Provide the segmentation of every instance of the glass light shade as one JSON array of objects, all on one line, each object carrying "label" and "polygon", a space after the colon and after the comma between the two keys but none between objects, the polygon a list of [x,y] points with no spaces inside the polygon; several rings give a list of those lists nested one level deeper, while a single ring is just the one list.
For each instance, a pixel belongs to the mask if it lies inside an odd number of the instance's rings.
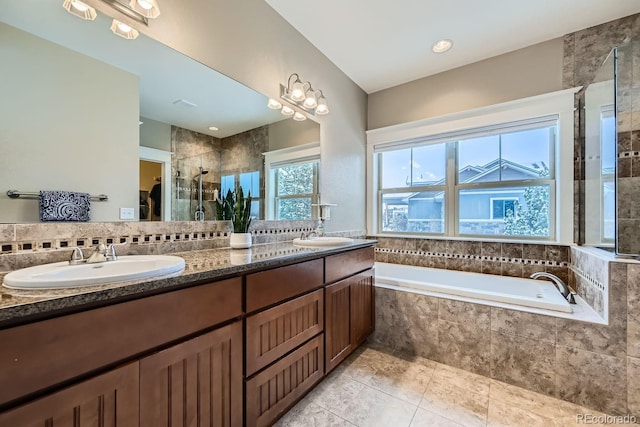
[{"label": "glass light shade", "polygon": [[131,40],[138,38],[139,32],[128,25],[115,19],[114,19],[110,28],[113,33],[123,38]]},{"label": "glass light shade", "polygon": [[312,109],[316,107],[317,105],[317,100],[314,92],[310,91],[308,91],[306,95],[305,99],[303,103],[304,107],[308,109]]},{"label": "glass light shade", "polygon": [[297,121],[303,121],[307,119],[305,115],[304,115],[299,112],[295,112],[293,119]]},{"label": "glass light shade", "polygon": [[87,20],[93,20],[96,18],[97,14],[94,8],[78,0],[64,0],[63,6],[68,12],[82,19]]},{"label": "glass light shade", "polygon": [[271,109],[278,109],[282,108],[282,104],[278,101],[271,98],[270,98],[268,102],[268,107]]},{"label": "glass light shade", "polygon": [[329,113],[329,111],[326,99],[322,96],[318,99],[316,110],[315,109],[316,114],[320,115],[324,115]]},{"label": "glass light shade", "polygon": [[292,115],[295,113],[293,109],[287,106],[283,106],[281,112],[283,115],[288,116]]},{"label": "glass light shade", "polygon": [[134,11],[147,18],[154,19],[160,15],[160,11],[158,5],[157,0],[130,0],[129,5]]},{"label": "glass light shade", "polygon": [[305,93],[304,88],[302,83],[298,80],[293,84],[290,95],[291,99],[297,102],[303,101],[305,98]]}]

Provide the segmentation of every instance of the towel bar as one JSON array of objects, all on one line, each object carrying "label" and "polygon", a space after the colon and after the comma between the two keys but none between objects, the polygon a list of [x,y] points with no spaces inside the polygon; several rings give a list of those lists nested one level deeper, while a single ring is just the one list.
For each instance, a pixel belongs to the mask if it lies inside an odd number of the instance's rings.
[{"label": "towel bar", "polygon": [[[8,190],[6,194],[9,197],[14,199],[19,197],[32,198],[38,198],[40,193],[34,192],[23,192],[16,190]],[[98,195],[92,195],[89,197],[93,200],[104,201],[108,201],[108,196],[104,194]]]}]

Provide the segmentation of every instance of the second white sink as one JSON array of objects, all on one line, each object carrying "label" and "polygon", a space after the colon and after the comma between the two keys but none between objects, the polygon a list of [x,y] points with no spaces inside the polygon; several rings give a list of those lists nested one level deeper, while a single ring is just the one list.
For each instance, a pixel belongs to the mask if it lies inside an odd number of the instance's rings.
[{"label": "second white sink", "polygon": [[115,261],[76,265],[70,265],[67,261],[41,265],[18,270],[8,273],[4,278],[3,286],[14,289],[48,289],[71,288],[118,282],[144,279],[167,275],[183,271],[185,267],[184,259],[176,256],[164,255],[136,255],[132,256],[121,256]]},{"label": "second white sink", "polygon": [[352,243],[353,239],[349,238],[339,237],[314,237],[307,239],[303,239],[297,238],[293,240],[293,244],[297,246],[314,248],[317,247],[329,247],[340,246]]}]

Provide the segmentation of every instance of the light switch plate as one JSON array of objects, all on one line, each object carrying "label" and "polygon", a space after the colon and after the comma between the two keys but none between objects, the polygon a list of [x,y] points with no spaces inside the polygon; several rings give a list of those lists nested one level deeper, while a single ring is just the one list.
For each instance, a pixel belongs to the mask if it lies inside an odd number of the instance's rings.
[{"label": "light switch plate", "polygon": [[120,208],[120,219],[126,220],[127,219],[131,219],[131,220],[135,219],[135,208]]}]

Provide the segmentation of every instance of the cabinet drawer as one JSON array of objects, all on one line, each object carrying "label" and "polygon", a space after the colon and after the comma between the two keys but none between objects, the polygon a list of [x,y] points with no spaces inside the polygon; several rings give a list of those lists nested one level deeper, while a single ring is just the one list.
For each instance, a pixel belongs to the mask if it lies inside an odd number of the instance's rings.
[{"label": "cabinet drawer", "polygon": [[246,383],[246,427],[253,427],[269,426],[299,399],[324,376],[324,349],[323,344],[324,336],[321,334],[258,374]]},{"label": "cabinet drawer", "polygon": [[170,292],[25,325],[0,331],[0,384],[11,384],[11,387],[0,387],[0,405],[9,402],[17,398],[135,355],[241,315],[241,279],[236,278]]},{"label": "cabinet drawer", "polygon": [[370,268],[374,266],[374,248],[372,246],[326,257],[325,272],[325,283],[331,283]]},{"label": "cabinet drawer", "polygon": [[320,287],[323,285],[323,259],[318,259],[305,262],[269,270],[248,275],[246,279],[246,312],[249,313]]},{"label": "cabinet drawer", "polygon": [[309,339],[323,330],[323,316],[324,312],[323,297],[323,290],[319,289],[311,293],[246,318],[246,375],[249,376]]}]

